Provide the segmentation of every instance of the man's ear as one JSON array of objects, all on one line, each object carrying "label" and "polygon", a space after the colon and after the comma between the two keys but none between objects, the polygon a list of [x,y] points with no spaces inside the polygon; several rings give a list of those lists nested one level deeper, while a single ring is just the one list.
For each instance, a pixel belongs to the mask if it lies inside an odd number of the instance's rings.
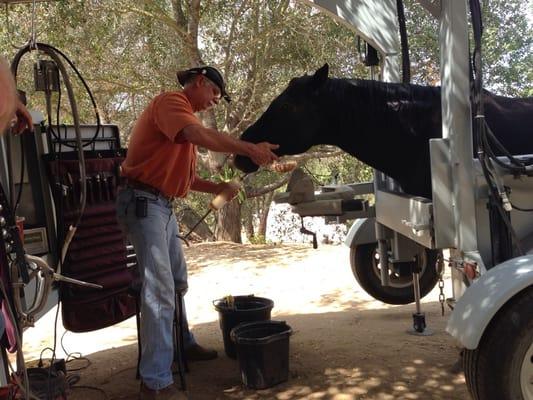
[{"label": "man's ear", "polygon": [[205,77],[201,75],[197,75],[193,78],[195,79],[194,82],[195,87],[199,87],[204,85],[205,84],[204,81]]}]

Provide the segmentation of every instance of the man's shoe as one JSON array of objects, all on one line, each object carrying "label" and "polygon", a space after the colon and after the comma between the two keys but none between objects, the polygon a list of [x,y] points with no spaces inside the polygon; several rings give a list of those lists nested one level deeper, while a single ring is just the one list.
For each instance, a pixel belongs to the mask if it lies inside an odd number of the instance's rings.
[{"label": "man's shoe", "polygon": [[216,350],[211,349],[207,349],[197,344],[193,344],[185,350],[185,356],[188,361],[205,361],[209,360],[216,359],[218,355]]},{"label": "man's shoe", "polygon": [[174,384],[172,384],[162,389],[156,390],[151,389],[147,387],[141,382],[141,387],[139,396],[139,400],[189,400],[186,394],[178,389]]}]

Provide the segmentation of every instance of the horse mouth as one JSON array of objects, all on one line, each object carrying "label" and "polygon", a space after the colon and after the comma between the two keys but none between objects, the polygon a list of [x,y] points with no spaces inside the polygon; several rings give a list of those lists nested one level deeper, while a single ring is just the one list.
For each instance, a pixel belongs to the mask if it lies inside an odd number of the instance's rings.
[{"label": "horse mouth", "polygon": [[236,168],[245,173],[249,173],[257,171],[259,167],[249,158],[245,156],[239,155],[237,155],[234,159],[233,163]]}]

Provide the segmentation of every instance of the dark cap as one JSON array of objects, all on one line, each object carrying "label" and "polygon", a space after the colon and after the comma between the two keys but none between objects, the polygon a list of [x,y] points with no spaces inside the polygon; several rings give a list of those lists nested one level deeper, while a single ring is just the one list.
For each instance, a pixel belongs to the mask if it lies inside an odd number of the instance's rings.
[{"label": "dark cap", "polygon": [[215,68],[210,66],[203,66],[177,72],[177,78],[179,83],[183,86],[188,82],[193,75],[203,75],[215,84],[220,89],[222,97],[228,102],[232,101],[225,89],[225,85],[224,80],[221,73]]}]

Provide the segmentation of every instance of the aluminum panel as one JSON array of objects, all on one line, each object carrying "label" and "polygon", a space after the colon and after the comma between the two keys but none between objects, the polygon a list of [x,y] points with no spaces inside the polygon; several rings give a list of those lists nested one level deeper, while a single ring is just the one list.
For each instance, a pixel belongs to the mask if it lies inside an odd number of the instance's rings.
[{"label": "aluminum panel", "polygon": [[301,1],[319,9],[346,25],[360,36],[380,52],[383,58],[383,81],[400,82],[400,46],[398,33],[396,0],[302,0]]},{"label": "aluminum panel", "polygon": [[379,223],[393,230],[428,248],[434,248],[432,207],[432,203],[427,199],[420,197],[412,197],[407,195],[381,191],[377,191],[375,204],[376,210],[376,218]]},{"label": "aluminum panel", "polygon": [[440,249],[456,247],[456,233],[454,221],[454,208],[451,170],[449,141],[446,139],[431,139],[430,142],[432,189],[433,213],[435,244],[435,247]]}]

